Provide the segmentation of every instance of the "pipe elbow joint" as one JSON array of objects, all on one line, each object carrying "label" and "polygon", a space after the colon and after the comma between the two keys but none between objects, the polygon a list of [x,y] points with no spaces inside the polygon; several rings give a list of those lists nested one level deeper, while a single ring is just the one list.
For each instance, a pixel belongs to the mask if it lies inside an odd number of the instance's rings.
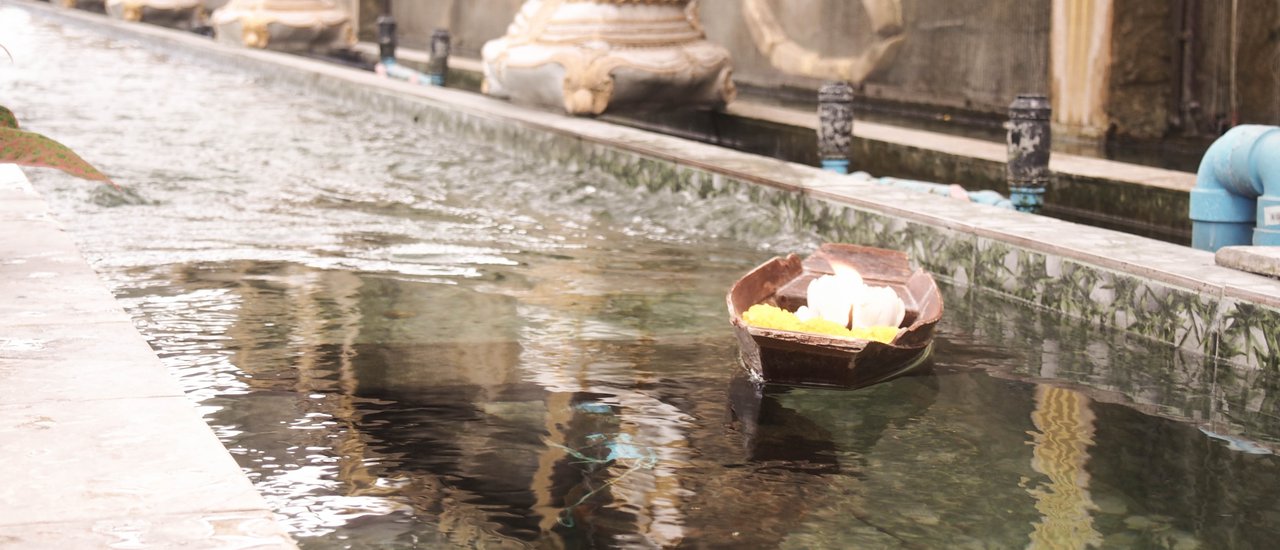
[{"label": "pipe elbow joint", "polygon": [[1215,141],[1205,153],[1197,173],[1197,182],[1191,192],[1190,217],[1193,223],[1193,247],[1214,250],[1222,246],[1244,244],[1280,244],[1280,127],[1257,125],[1242,125],[1234,128]]},{"label": "pipe elbow joint", "polygon": [[1263,127],[1268,129],[1265,133],[1259,136],[1252,149],[1248,164],[1251,171],[1251,178],[1262,195],[1257,199],[1256,212],[1256,227],[1253,234],[1253,245],[1258,246],[1280,246],[1280,127]]}]

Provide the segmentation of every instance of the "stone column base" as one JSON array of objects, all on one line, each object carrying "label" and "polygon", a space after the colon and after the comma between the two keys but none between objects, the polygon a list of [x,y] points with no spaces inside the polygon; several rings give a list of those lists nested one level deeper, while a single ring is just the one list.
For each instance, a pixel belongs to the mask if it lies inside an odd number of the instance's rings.
[{"label": "stone column base", "polygon": [[81,9],[86,11],[105,12],[105,0],[55,0],[53,3],[62,7],[67,8]]},{"label": "stone column base", "polygon": [[349,15],[330,1],[320,0],[232,0],[213,13],[210,19],[217,41],[259,48],[293,52],[315,51],[322,52],[349,46],[355,42]]},{"label": "stone column base", "polygon": [[487,43],[482,50],[486,93],[516,102],[557,108],[574,115],[597,115],[613,108],[720,107],[734,98],[729,51],[705,40],[700,25],[685,0],[613,0],[609,2],[545,0],[528,0],[505,36]]},{"label": "stone column base", "polygon": [[129,21],[150,23],[162,26],[183,29],[190,29],[195,23],[201,8],[201,0],[106,0],[105,5],[105,12],[113,18]]}]

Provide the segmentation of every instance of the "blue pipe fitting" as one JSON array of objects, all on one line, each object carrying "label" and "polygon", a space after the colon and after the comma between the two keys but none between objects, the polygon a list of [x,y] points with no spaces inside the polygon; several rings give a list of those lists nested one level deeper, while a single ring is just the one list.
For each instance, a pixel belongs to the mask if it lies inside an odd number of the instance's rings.
[{"label": "blue pipe fitting", "polygon": [[1247,244],[1251,241],[1256,219],[1255,215],[1256,199],[1232,194],[1223,188],[1203,188],[1197,187],[1192,189],[1190,200],[1190,217],[1192,221],[1192,246],[1197,249],[1215,251],[1224,246]]},{"label": "blue pipe fitting", "polygon": [[1280,126],[1242,125],[1233,128],[1213,143],[1206,152],[1197,172],[1197,183],[1191,192],[1190,215],[1192,222],[1192,246],[1198,249],[1215,251],[1224,246],[1252,244],[1262,246],[1280,246]]},{"label": "blue pipe fitting", "polygon": [[1257,225],[1253,234],[1253,245],[1258,246],[1280,246],[1280,127],[1269,127],[1269,131],[1255,142],[1251,165],[1254,170],[1254,180],[1262,185],[1262,194],[1259,198],[1256,210],[1257,214]]},{"label": "blue pipe fitting", "polygon": [[1044,203],[1045,187],[1010,187],[1010,195],[1009,199],[1015,209],[1022,212],[1038,213],[1042,208]]},{"label": "blue pipe fitting", "polygon": [[840,174],[849,174],[850,161],[846,159],[821,159],[821,166],[822,169]]}]

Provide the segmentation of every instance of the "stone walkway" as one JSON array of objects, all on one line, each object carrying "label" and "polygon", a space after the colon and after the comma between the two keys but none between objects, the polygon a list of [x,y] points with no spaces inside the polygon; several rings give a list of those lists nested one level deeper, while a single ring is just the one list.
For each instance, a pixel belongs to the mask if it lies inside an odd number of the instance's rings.
[{"label": "stone walkway", "polygon": [[296,547],[248,480],[80,254],[69,234],[49,216],[44,201],[32,190],[22,171],[13,165],[0,165],[0,330],[0,452],[7,478],[0,485],[0,548],[286,548]]}]

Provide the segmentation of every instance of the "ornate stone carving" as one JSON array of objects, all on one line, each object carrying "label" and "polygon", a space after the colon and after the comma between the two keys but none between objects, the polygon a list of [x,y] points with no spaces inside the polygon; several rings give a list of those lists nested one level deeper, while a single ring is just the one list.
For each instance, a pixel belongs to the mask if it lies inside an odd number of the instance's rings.
[{"label": "ornate stone carving", "polygon": [[184,29],[188,29],[194,24],[201,8],[201,0],[105,0],[105,10],[110,16],[127,21],[142,22]]},{"label": "ornate stone carving", "polygon": [[355,43],[349,15],[329,0],[231,0],[213,13],[210,20],[219,41],[240,44],[251,47],[287,51],[327,50]]},{"label": "ornate stone carving", "polygon": [[519,102],[562,108],[570,114],[596,115],[608,109],[629,106],[719,106],[731,101],[735,94],[728,51],[707,41],[697,18],[694,0],[527,0],[504,37],[488,42],[483,49],[486,93]]},{"label": "ornate stone carving", "polygon": [[904,37],[901,0],[861,0],[875,34],[873,43],[867,50],[846,56],[825,56],[802,46],[783,29],[776,9],[782,9],[790,0],[774,2],[767,0],[743,0],[743,17],[759,51],[768,59],[773,67],[786,73],[828,80],[850,81],[857,83],[891,63]]},{"label": "ornate stone carving", "polygon": [[847,174],[850,158],[854,114],[853,110],[854,92],[852,86],[845,82],[834,82],[826,84],[820,88],[818,109],[819,125],[818,139],[820,160],[826,168]]}]

